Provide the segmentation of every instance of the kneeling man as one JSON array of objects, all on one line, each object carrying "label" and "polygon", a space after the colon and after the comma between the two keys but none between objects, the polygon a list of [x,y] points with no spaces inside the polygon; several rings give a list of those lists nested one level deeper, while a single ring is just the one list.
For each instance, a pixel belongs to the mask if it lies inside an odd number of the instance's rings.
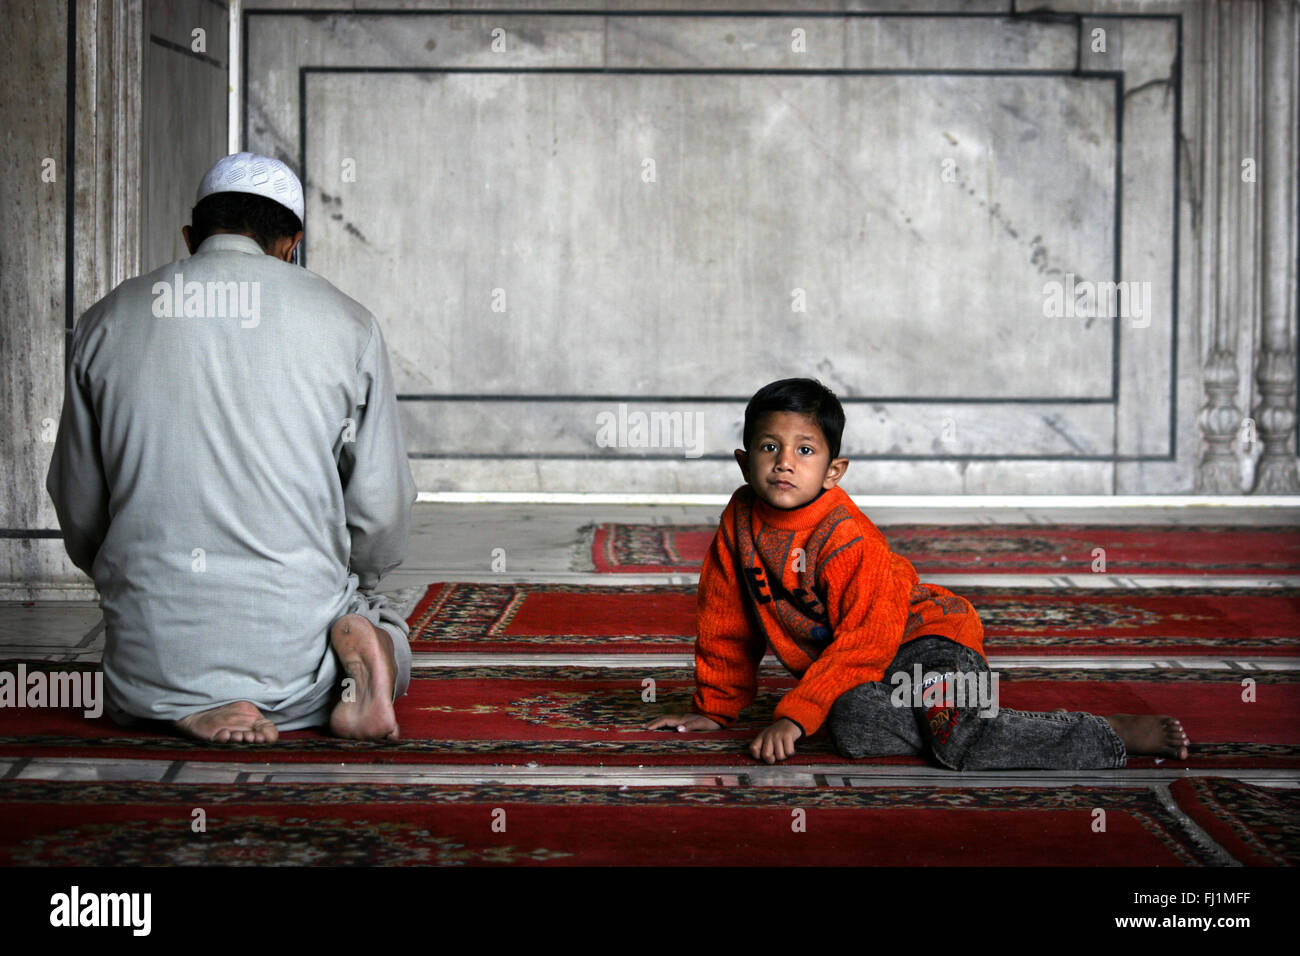
[{"label": "kneeling man", "polygon": [[373,587],[406,556],[415,491],[401,434],[387,350],[375,317],[324,279],[292,263],[302,235],[303,192],[293,171],[275,159],[240,152],[218,162],[203,179],[185,238],[192,256],[122,284],[80,318],[69,346],[64,407],[47,483],[72,561],[92,577],[100,593],[107,634],[103,661],[109,713],[122,724],[144,719],[168,721],[185,734],[218,742],[271,743],[284,731],[327,723],[338,736],[396,740],[399,731],[392,703],[409,682],[410,652],[405,621]]}]

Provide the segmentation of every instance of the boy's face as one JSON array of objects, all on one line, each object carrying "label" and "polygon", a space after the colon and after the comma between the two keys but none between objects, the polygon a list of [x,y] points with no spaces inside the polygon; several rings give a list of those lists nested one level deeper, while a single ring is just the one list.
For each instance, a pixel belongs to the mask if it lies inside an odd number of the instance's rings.
[{"label": "boy's face", "polygon": [[847,458],[831,459],[829,447],[821,429],[811,417],[800,413],[785,411],[768,413],[757,421],[749,450],[736,449],[735,455],[747,482],[761,500],[777,508],[795,508],[808,503],[824,489],[834,488],[848,467]]}]

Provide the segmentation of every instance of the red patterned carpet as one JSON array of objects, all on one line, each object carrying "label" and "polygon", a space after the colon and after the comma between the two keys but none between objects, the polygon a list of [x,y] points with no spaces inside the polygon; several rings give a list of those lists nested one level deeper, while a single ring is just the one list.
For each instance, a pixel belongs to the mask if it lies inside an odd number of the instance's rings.
[{"label": "red patterned carpet", "polygon": [[[984,624],[988,654],[1300,656],[1300,589],[1048,589],[1034,590],[970,587],[956,589],[975,606]],[[693,650],[695,626],[695,587],[691,585],[600,586],[596,585],[442,583],[431,585],[410,616],[412,648],[418,651],[494,651],[579,653],[644,652],[684,653]]]},{"label": "red patterned carpet", "polygon": [[[687,703],[694,683],[690,667],[616,668],[494,665],[492,655],[512,651],[584,653],[690,652],[694,627],[693,586],[592,587],[567,585],[434,584],[410,616],[415,651],[484,652],[479,665],[417,669],[397,711],[404,739],[388,744],[342,741],[315,730],[286,733],[275,746],[207,745],[156,726],[125,728],[69,710],[0,708],[0,755],[36,758],[69,757],[292,766],[302,764],[587,768],[717,768],[740,785],[688,787],[322,783],[194,784],[12,780],[0,782],[0,866],[325,865],[847,865],[1290,866],[1300,862],[1300,800],[1295,791],[1254,787],[1229,778],[1186,777],[1164,786],[988,787],[954,781],[940,786],[847,786],[816,770],[814,787],[755,786],[747,744],[794,681],[776,665],[763,667],[759,698],[736,727],[709,735],[645,731],[644,722]],[[990,655],[1299,656],[1300,589],[1029,590],[964,588],[986,623]],[[1184,665],[1137,670],[1030,667],[1000,670],[1000,706],[1022,709],[1177,714],[1194,742],[1185,765],[1133,757],[1128,767],[1225,771],[1300,768],[1300,670],[1228,670]],[[921,756],[844,761],[821,734],[801,743],[790,769],[833,765],[846,784],[880,766],[924,768]],[[27,670],[93,670],[95,665],[28,661]],[[192,830],[194,808],[205,809],[207,832]]]},{"label": "red patterned carpet", "polygon": [[[1103,548],[1106,572],[1124,574],[1225,574],[1258,575],[1300,573],[1300,529],[1293,527],[1200,527],[1085,525],[911,525],[890,525],[880,528],[894,550],[910,559],[920,574],[967,572],[1037,574],[1090,574],[1098,557],[1094,549]],[[658,525],[609,523],[596,526],[591,556],[597,572],[632,573],[697,571],[717,525]]]},{"label": "red patterned carpet", "polygon": [[[403,740],[384,744],[343,741],[312,730],[286,733],[274,746],[210,745],[175,736],[165,728],[121,728],[105,717],[86,721],[77,710],[0,709],[0,753],[22,756],[81,756],[229,761],[509,764],[637,766],[728,766],[743,772],[754,766],[745,746],[768,721],[778,699],[796,682],[777,667],[763,669],[759,696],[740,723],[725,731],[698,735],[645,730],[642,725],[659,715],[688,705],[694,682],[691,669],[659,668],[647,671],[599,668],[483,666],[418,669],[397,711]],[[1255,672],[1254,701],[1242,701],[1241,672],[1172,669],[1146,672],[1137,679],[1132,671],[1020,668],[1002,672],[999,687],[1000,706],[1043,711],[1059,707],[1096,713],[1170,713],[1178,715],[1194,744],[1187,768],[1300,767],[1300,671]],[[882,758],[852,762],[836,756],[822,733],[801,744],[790,766],[831,763],[848,767],[876,764],[925,765],[923,758]],[[1154,766],[1151,758],[1131,758],[1130,767]],[[646,702],[646,678],[653,679],[654,702]],[[68,669],[77,665],[31,664],[27,666]]]},{"label": "red patterned carpet", "polygon": [[[1152,789],[1111,787],[1031,788],[658,788],[363,785],[359,784],[182,786],[168,784],[17,781],[0,786],[0,864],[26,866],[636,865],[1147,866],[1218,866],[1230,861],[1197,839]],[[1241,863],[1295,865],[1299,860],[1296,819],[1300,801],[1294,791],[1268,791],[1229,780],[1189,780],[1172,785],[1173,804],[1189,816],[1208,818]],[[193,832],[194,808],[204,809],[206,832]]]},{"label": "red patterned carpet", "polygon": [[1300,791],[1250,787],[1225,778],[1200,777],[1175,781],[1170,787],[1171,794],[1188,816],[1231,856],[1245,865],[1300,866]]}]

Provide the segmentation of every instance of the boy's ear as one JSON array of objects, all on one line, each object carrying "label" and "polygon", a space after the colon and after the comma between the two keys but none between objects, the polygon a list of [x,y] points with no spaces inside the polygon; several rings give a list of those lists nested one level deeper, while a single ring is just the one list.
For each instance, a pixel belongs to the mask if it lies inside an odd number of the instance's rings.
[{"label": "boy's ear", "polygon": [[823,489],[828,490],[834,488],[843,477],[849,465],[849,459],[845,458],[836,458],[829,463],[823,483]]},{"label": "boy's ear", "polygon": [[742,472],[742,476],[747,484],[749,482],[748,465],[748,453],[743,449],[734,449],[734,456]]}]

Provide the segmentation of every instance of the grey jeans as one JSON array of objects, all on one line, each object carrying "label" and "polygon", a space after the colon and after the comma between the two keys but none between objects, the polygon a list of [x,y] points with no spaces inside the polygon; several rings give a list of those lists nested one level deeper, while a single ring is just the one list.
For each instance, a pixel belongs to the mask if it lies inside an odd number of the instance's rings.
[{"label": "grey jeans", "polygon": [[[862,684],[842,694],[832,706],[827,723],[831,741],[840,755],[853,758],[930,752],[942,765],[957,770],[1014,769],[1110,769],[1126,766],[1126,751],[1121,740],[1105,718],[1087,713],[1039,713],[996,707],[996,689],[986,660],[977,652],[945,638],[928,635],[903,644],[881,681]],[[922,687],[914,691],[917,675],[922,677]]]}]

